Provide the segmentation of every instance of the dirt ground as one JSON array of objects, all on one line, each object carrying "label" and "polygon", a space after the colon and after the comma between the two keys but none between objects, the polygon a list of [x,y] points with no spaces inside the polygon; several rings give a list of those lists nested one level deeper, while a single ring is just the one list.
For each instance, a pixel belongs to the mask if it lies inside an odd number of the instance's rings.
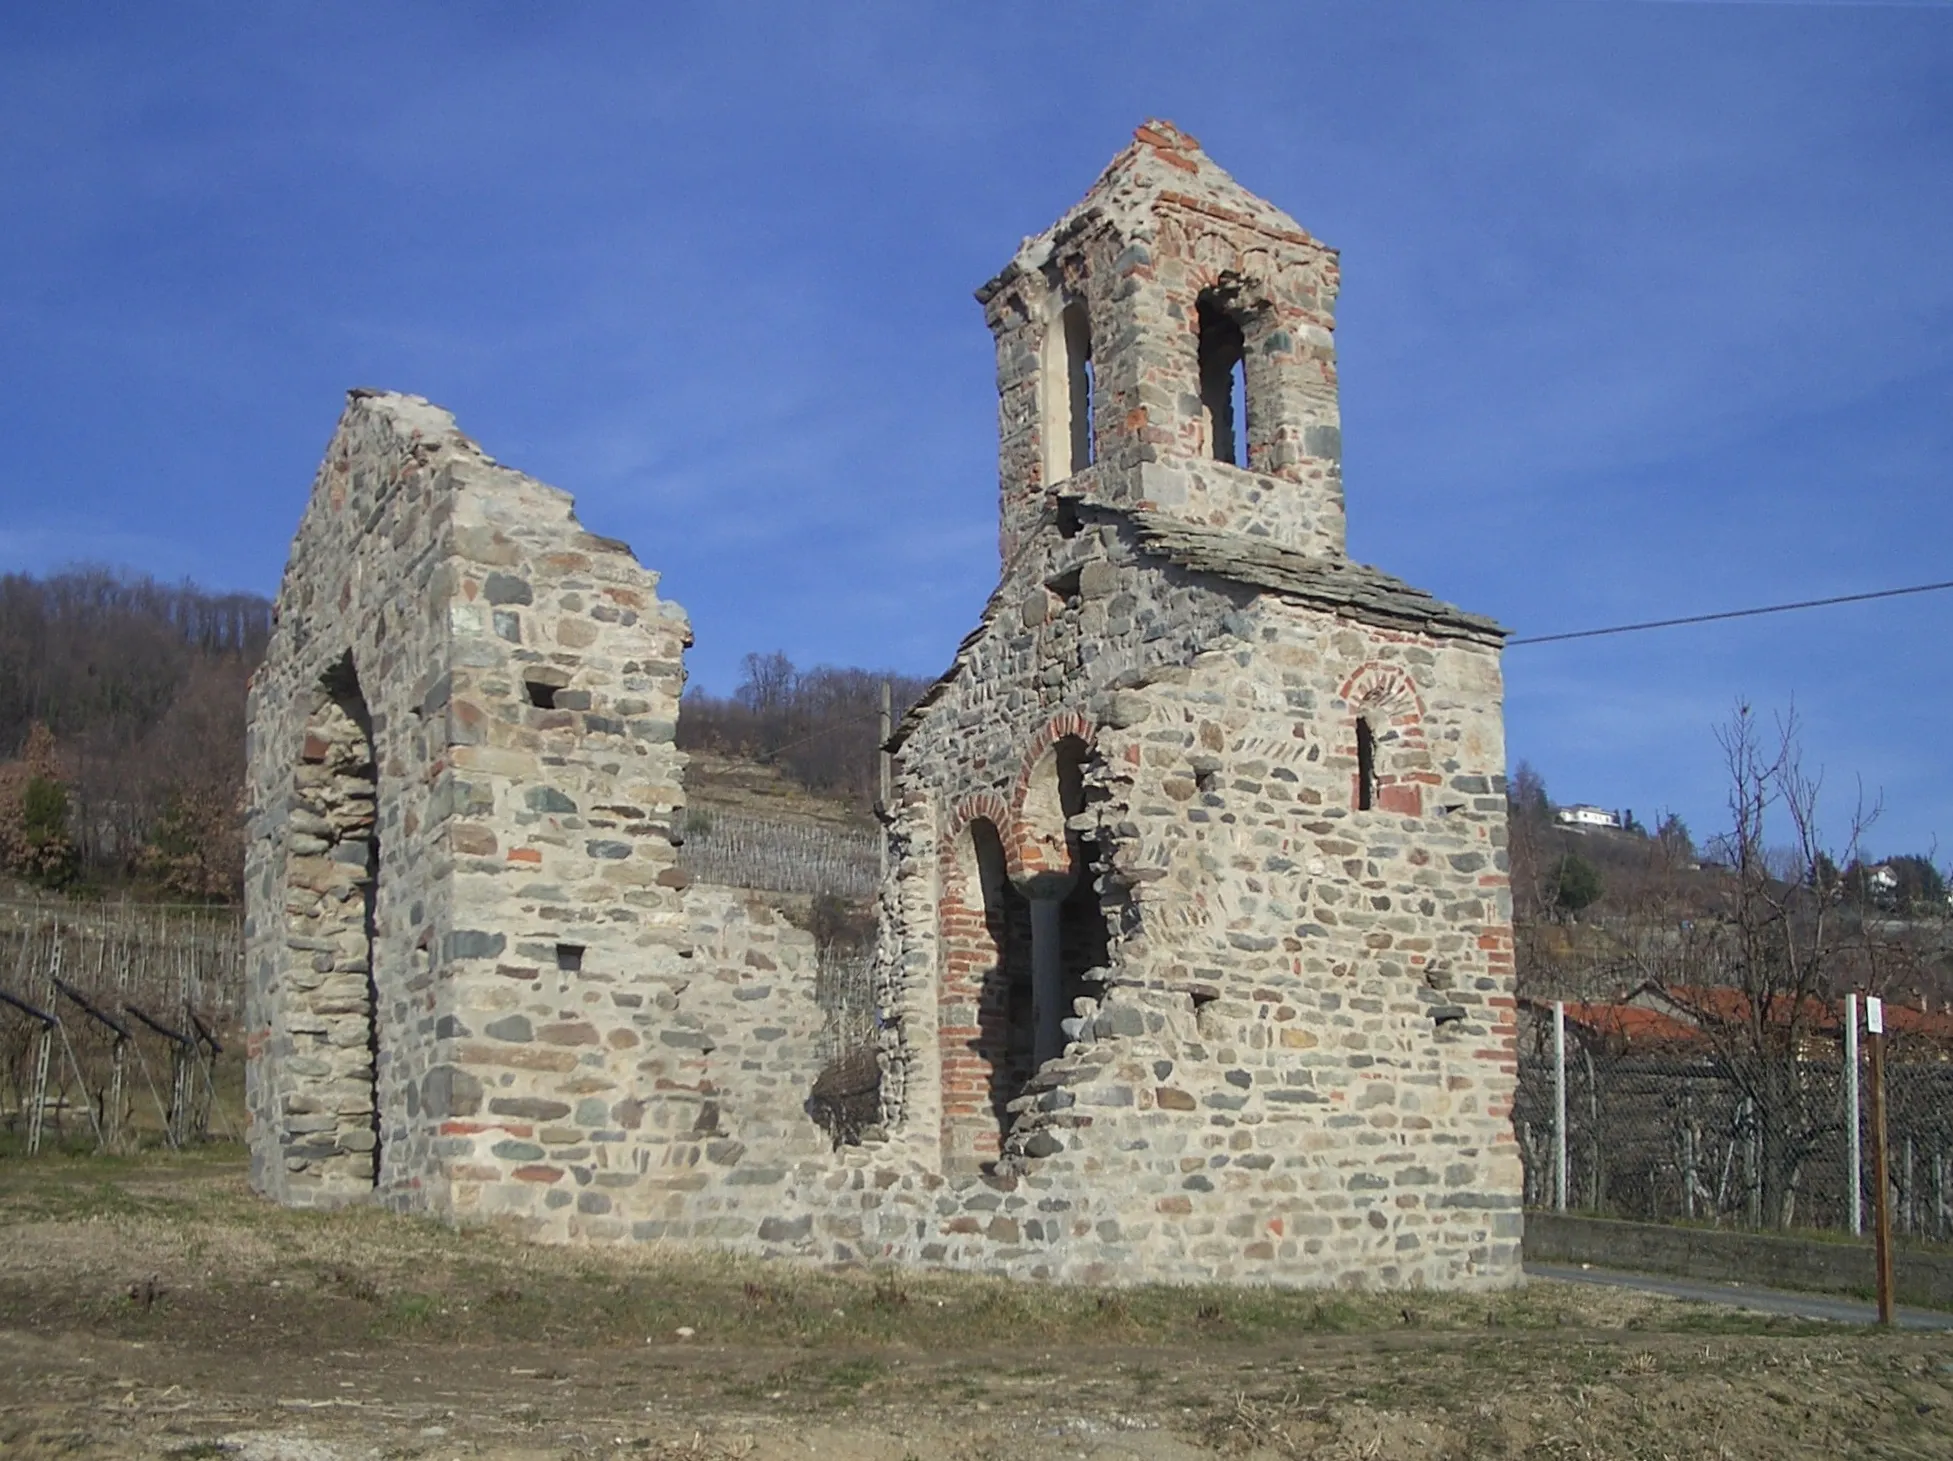
[{"label": "dirt ground", "polygon": [[1021,1457],[1164,1461],[1195,1457],[1946,1457],[1953,1454],[1953,1344],[1945,1336],[1880,1334],[1549,1283],[1494,1297],[1292,1294],[1214,1289],[1074,1290],[957,1276],[831,1271],[638,1247],[625,1250],[551,1250],[375,1211],[286,1213],[250,1197],[234,1150],[177,1158],[0,1160],[0,1455],[10,1457],[499,1458],[663,1457],[995,1461]]}]

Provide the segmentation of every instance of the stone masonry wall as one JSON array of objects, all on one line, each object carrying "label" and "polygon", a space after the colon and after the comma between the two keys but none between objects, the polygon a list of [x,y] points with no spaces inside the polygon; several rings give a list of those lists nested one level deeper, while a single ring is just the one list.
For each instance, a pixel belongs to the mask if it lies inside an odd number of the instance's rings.
[{"label": "stone masonry wall", "polygon": [[[445,571],[454,494],[449,418],[423,402],[355,395],[327,451],[276,602],[274,635],[251,686],[247,831],[248,1105],[254,1186],[288,1204],[320,1204],[365,1198],[377,1179],[387,1199],[407,1203],[415,1179],[432,1168],[434,1133],[408,1114],[437,1059],[437,990],[421,931],[443,923],[447,902],[445,850],[439,832],[445,728],[422,711],[424,693],[447,672]],[[356,773],[370,753],[378,781],[372,833],[378,840],[378,881],[369,877],[367,836],[348,841],[309,781],[338,769]]]},{"label": "stone masonry wall", "polygon": [[[1061,541],[1044,569],[1084,560],[1076,599],[1040,602],[1042,572],[1025,573],[1016,615],[1007,594],[952,684],[904,745],[904,823],[916,823],[895,881],[907,899],[888,954],[892,985],[907,985],[902,969],[939,966],[935,1028],[925,996],[889,999],[915,1046],[901,1090],[916,1114],[945,1109],[929,1237],[905,1236],[902,1249],[937,1261],[1093,1278],[1222,1276],[1280,1282],[1508,1283],[1516,1277],[1517,1170],[1509,1120],[1512,1039],[1497,658],[1487,646],[1381,630],[1265,596],[1238,610],[1230,596],[1132,557],[1110,524]],[[956,956],[997,957],[973,926],[953,844],[976,812],[1009,824],[1042,726],[1055,718],[1092,732],[1089,816],[1115,949],[1097,1002],[1081,1006],[1074,1044],[1022,1097],[995,1173],[958,1179],[963,1135],[946,1085],[976,1033]],[[1414,810],[1353,811],[1356,715],[1379,722],[1381,773],[1418,794]],[[895,1143],[921,1168],[932,1165],[912,1115]],[[1165,626],[1208,640],[1192,654]]]},{"label": "stone masonry wall", "polygon": [[[1509,1118],[1514,1066],[1497,628],[1346,560],[1331,334],[1336,256],[1219,170],[1176,128],[1149,123],[1083,201],[981,293],[998,343],[1005,570],[957,661],[898,729],[878,967],[881,1122],[838,1150],[808,1112],[823,1049],[814,941],[759,893],[691,883],[672,845],[685,800],[675,734],[689,626],[623,545],[583,531],[565,494],[498,465],[423,400],[355,392],[312,490],[252,699],[248,916],[253,1184],[286,1203],[371,1200],[559,1241],[680,1240],[821,1260],[874,1259],[1073,1280],[1490,1287],[1518,1281],[1519,1169]],[[1215,460],[1214,398],[1202,399],[1202,328],[1222,317],[1245,344],[1247,465]],[[1092,389],[1092,462],[1053,471],[1059,316],[1088,311],[1092,370],[1060,358],[1070,389]]]},{"label": "stone masonry wall", "polygon": [[757,1209],[731,1225],[753,1239],[768,1216],[761,1198],[791,1162],[828,1149],[803,1105],[819,1068],[814,943],[755,894],[687,886],[670,833],[682,806],[682,759],[673,742],[689,627],[623,545],[582,531],[564,494],[493,463],[439,410],[416,398],[356,393],[327,454],[280,594],[278,629],[254,688],[249,916],[252,1180],[266,1194],[299,1204],[381,1200],[457,1219],[507,1221],[556,1240],[642,1236],[676,1213],[701,1235],[729,1231],[719,1209]]}]

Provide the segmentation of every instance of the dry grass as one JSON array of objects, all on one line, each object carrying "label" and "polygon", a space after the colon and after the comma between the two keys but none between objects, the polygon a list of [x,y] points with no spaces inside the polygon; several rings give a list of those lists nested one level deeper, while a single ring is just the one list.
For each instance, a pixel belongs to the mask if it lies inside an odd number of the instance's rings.
[{"label": "dry grass", "polygon": [[0,1453],[50,1454],[84,1436],[79,1454],[148,1455],[301,1429],[333,1455],[452,1455],[451,1436],[490,1456],[636,1455],[901,1457],[1132,1456],[1744,1457],[1953,1454],[1953,1362],[1943,1340],[1772,1319],[1606,1290],[1546,1284],[1495,1296],[1340,1294],[1185,1288],[1104,1291],[905,1272],[836,1271],[649,1246],[596,1250],[534,1247],[490,1230],[459,1231],[370,1209],[323,1215],[276,1210],[248,1194],[234,1152],[183,1157],[0,1163],[0,1374]]}]

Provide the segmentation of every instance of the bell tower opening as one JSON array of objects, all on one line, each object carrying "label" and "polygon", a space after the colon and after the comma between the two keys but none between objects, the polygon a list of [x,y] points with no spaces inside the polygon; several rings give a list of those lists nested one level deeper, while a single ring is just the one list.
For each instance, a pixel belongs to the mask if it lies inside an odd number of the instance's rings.
[{"label": "bell tower opening", "polygon": [[1095,388],[1092,335],[1089,312],[1082,299],[1067,301],[1046,333],[1042,374],[1042,430],[1045,446],[1045,482],[1047,486],[1063,481],[1092,466],[1095,456],[1093,417]]},{"label": "bell tower opening", "polygon": [[1240,467],[1247,467],[1247,409],[1245,385],[1245,339],[1240,325],[1231,312],[1212,297],[1203,297],[1196,306],[1199,381],[1205,441],[1212,459]]}]

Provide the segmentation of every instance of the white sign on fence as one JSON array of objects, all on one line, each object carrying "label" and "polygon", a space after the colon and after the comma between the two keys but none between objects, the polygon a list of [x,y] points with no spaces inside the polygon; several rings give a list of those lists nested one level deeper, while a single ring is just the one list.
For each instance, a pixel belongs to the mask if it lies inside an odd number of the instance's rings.
[{"label": "white sign on fence", "polygon": [[1866,1012],[1866,1026],[1868,1033],[1883,1034],[1882,998],[1869,996],[1865,1000]]}]

